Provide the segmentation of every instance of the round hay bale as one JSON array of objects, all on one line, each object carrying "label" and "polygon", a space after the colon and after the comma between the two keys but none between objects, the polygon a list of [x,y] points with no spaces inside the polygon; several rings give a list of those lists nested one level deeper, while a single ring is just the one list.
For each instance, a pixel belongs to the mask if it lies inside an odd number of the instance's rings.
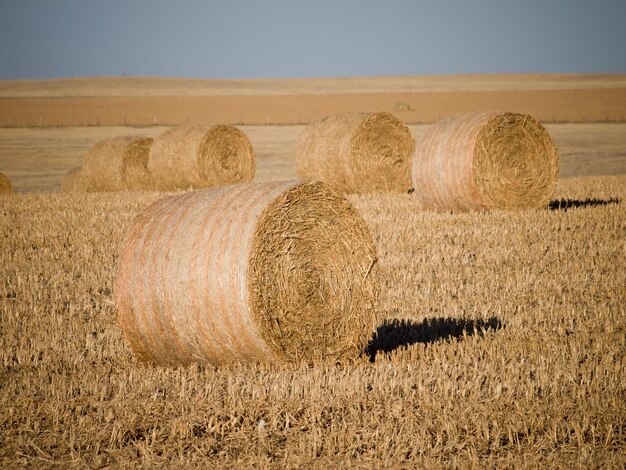
[{"label": "round hay bale", "polygon": [[151,185],[151,179],[147,167],[150,148],[153,142],[153,138],[143,137],[123,136],[103,140],[98,142],[89,149],[85,158],[82,171],[85,189],[90,192],[111,191],[141,190],[150,189]]},{"label": "round hay bale", "polygon": [[408,127],[392,114],[384,112],[370,113],[349,113],[333,115],[312,123],[306,128],[300,139],[295,153],[298,176],[306,180],[321,180],[336,190],[344,193],[405,192],[411,188],[410,165],[415,146],[415,142]]},{"label": "round hay bale", "polygon": [[157,201],[138,217],[127,234],[121,250],[115,293],[120,324],[133,351],[140,360],[167,365],[198,363],[224,364],[235,362],[326,360],[345,361],[363,352],[375,326],[379,287],[375,245],[365,223],[345,197],[337,194],[324,184],[294,181],[235,185],[184,193]]},{"label": "round hay bale", "polygon": [[483,112],[466,114],[441,120],[430,127],[417,147],[413,159],[413,177],[414,193],[420,200],[424,208],[453,210],[514,209],[526,209],[542,207],[548,204],[556,188],[559,170],[559,160],[556,145],[545,128],[530,115],[503,112]]},{"label": "round hay bale", "polygon": [[218,125],[210,127],[196,124],[176,127],[164,132],[156,138],[151,150],[148,167],[159,190],[172,190],[194,188],[204,188],[237,183],[249,182],[254,178],[256,166],[254,149],[246,135],[236,127],[225,125]]},{"label": "round hay bale", "polygon": [[85,184],[82,172],[82,167],[79,166],[72,169],[67,172],[64,177],[61,184],[61,191],[66,193],[75,192],[86,192]]},{"label": "round hay bale", "polygon": [[11,183],[9,179],[5,174],[1,173],[0,174],[0,193],[11,193],[13,192],[13,188]]}]

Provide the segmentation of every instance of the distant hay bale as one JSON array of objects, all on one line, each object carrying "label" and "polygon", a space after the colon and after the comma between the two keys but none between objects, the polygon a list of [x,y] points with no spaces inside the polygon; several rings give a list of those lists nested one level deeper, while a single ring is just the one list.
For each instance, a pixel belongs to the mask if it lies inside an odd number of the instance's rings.
[{"label": "distant hay bale", "polygon": [[82,172],[82,167],[79,166],[72,169],[67,172],[64,177],[62,181],[61,187],[61,191],[66,193],[75,192],[86,192],[85,184]]},{"label": "distant hay bale", "polygon": [[153,138],[141,137],[124,136],[101,140],[89,149],[85,158],[82,171],[85,189],[90,192],[111,191],[144,190],[151,188],[151,180],[147,168],[150,148],[153,142]]},{"label": "distant hay bale", "polygon": [[411,188],[410,165],[415,146],[415,142],[408,127],[392,114],[384,112],[370,113],[349,113],[333,115],[312,123],[307,127],[299,141],[296,151],[297,172],[299,177],[308,180],[321,180],[336,190],[344,193],[405,192]]},{"label": "distant hay bale", "polygon": [[151,150],[148,167],[158,188],[164,190],[170,190],[194,188],[204,188],[235,183],[249,182],[254,178],[256,166],[254,149],[246,135],[235,127],[226,125],[206,126],[196,124],[176,127],[164,132],[156,138]]},{"label": "distant hay bale", "polygon": [[9,179],[5,174],[1,173],[0,174],[0,193],[11,193],[13,192],[13,188],[11,183]]},{"label": "distant hay bale", "polygon": [[559,170],[559,159],[556,146],[546,129],[530,115],[503,112],[483,112],[466,114],[441,120],[430,127],[417,147],[413,159],[413,175],[414,194],[420,199],[424,208],[453,210],[510,209],[527,209],[547,206],[556,188]]},{"label": "distant hay bale", "polygon": [[218,364],[237,362],[323,360],[346,360],[362,353],[374,329],[379,288],[375,247],[365,223],[348,201],[323,184],[293,181],[234,185],[180,194],[156,202],[138,217],[127,234],[121,252],[115,293],[120,323],[133,351],[140,360],[170,365],[196,362]]}]

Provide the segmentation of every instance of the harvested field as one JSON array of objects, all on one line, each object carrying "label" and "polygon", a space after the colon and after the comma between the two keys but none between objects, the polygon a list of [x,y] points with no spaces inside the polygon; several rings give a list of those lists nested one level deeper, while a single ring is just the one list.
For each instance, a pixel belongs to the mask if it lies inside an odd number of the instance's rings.
[{"label": "harvested field", "polygon": [[[551,123],[562,118],[623,120],[625,76],[469,76],[449,77],[299,81],[206,81],[134,79],[84,79],[0,84],[0,127],[0,148],[0,171],[9,177],[17,193],[0,198],[0,414],[0,467],[5,468],[185,468],[623,468],[626,464],[626,313],[625,309],[626,123]],[[338,365],[323,360],[213,366],[153,367],[139,362],[133,354],[117,320],[115,280],[124,236],[137,216],[166,192],[58,194],[65,173],[83,163],[87,150],[99,140],[126,135],[154,137],[167,129],[164,119],[216,122],[221,119],[302,122],[336,112],[389,110],[401,119],[429,119],[485,107],[535,114],[547,128],[560,150],[560,181],[547,208],[517,212],[423,212],[414,194],[354,195],[349,198],[369,228],[377,248],[381,290],[374,331],[362,355]],[[294,152],[305,125],[265,126],[239,126],[248,135],[257,155],[256,182],[292,179],[296,176]],[[17,128],[13,109],[20,109],[41,128]],[[47,128],[48,116],[32,114],[45,109],[54,120],[92,126]],[[149,127],[96,127],[126,117]],[[417,123],[409,127],[417,139],[429,126]]]},{"label": "harvested field", "polygon": [[113,299],[114,279],[122,237],[137,214],[162,194],[153,193],[16,195],[0,199],[0,237],[4,240],[0,254],[0,462],[3,467],[99,467],[110,466],[279,467],[388,466],[463,467],[624,467],[625,457],[626,321],[624,232],[626,176],[564,179],[549,209],[522,212],[446,213],[419,212],[411,195],[357,196],[351,198],[368,225],[379,248],[383,302],[377,317],[378,332],[363,357],[347,365],[251,365],[217,369],[212,367],[154,368],[139,364],[124,341]]}]

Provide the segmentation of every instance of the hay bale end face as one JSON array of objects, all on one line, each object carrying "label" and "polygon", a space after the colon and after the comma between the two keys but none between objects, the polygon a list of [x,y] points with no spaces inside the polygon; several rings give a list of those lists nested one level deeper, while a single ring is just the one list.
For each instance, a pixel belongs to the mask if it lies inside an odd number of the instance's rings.
[{"label": "hay bale end face", "polygon": [[151,179],[147,169],[148,159],[150,148],[153,142],[153,138],[124,136],[100,141],[90,148],[85,158],[82,171],[83,182],[85,190],[90,192],[111,191],[142,190],[151,189]]},{"label": "hay bale end face", "polygon": [[198,125],[186,125],[173,128],[156,137],[150,152],[148,167],[158,188],[164,190],[172,190],[194,188],[205,188],[228,184],[249,182],[254,178],[256,167],[255,154],[251,143],[246,135],[236,127],[225,125],[208,126]]},{"label": "hay bale end face", "polygon": [[4,193],[6,194],[11,193],[13,192],[13,188],[11,183],[9,179],[5,174],[1,173],[0,174],[0,193]]},{"label": "hay bale end face", "polygon": [[78,166],[70,170],[64,175],[61,186],[61,191],[66,193],[79,192],[85,192],[86,190],[85,184],[82,172],[82,167]]},{"label": "hay bale end face", "polygon": [[346,193],[401,192],[405,192],[411,188],[411,176],[410,165],[415,146],[415,142],[408,127],[392,114],[384,112],[370,114],[364,113],[349,113],[334,115],[312,123],[307,127],[299,141],[296,153],[296,159],[298,176],[306,180],[317,180],[325,182],[335,190]]},{"label": "hay bale end face", "polygon": [[531,116],[517,113],[494,112],[490,113],[471,113],[441,120],[431,126],[417,146],[413,159],[412,177],[415,193],[425,209],[460,210],[507,209],[528,209],[546,206],[553,195],[558,181],[559,161],[556,145],[545,128]]},{"label": "hay bale end face", "polygon": [[128,233],[122,247],[116,285],[116,300],[120,324],[133,351],[140,360],[167,365],[198,363],[225,364],[235,362],[321,360],[345,361],[362,353],[375,327],[379,285],[375,245],[364,222],[348,201],[322,183],[294,182],[242,184],[185,193],[158,201],[140,215]]}]

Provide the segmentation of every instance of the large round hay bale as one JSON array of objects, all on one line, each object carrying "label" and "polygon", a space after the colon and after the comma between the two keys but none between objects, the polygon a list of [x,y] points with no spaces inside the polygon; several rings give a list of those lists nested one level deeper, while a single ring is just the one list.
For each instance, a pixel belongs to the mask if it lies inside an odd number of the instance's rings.
[{"label": "large round hay bale", "polygon": [[121,252],[115,293],[120,323],[133,351],[140,360],[171,365],[195,362],[217,364],[254,361],[343,360],[356,357],[363,351],[374,329],[379,288],[375,246],[365,223],[348,201],[323,184],[293,181],[234,185],[184,193],[157,201],[139,216],[127,234]]},{"label": "large round hay bale", "polygon": [[249,182],[254,178],[256,166],[254,148],[245,134],[235,127],[226,125],[207,126],[195,124],[175,127],[157,136],[151,150],[148,167],[158,188],[164,190],[172,190],[194,188],[204,188],[237,183]]},{"label": "large round hay bale", "polygon": [[308,180],[317,180],[325,182],[337,191],[348,193],[388,192],[392,191],[405,192],[411,188],[410,165],[415,146],[415,142],[408,127],[393,115],[385,112],[371,113],[349,113],[333,115],[312,123],[306,128],[299,141],[296,151],[297,172],[299,177]]},{"label": "large round hay bale", "polygon": [[64,176],[61,185],[61,191],[66,193],[71,192],[84,192],[86,191],[84,179],[82,172],[82,167],[79,166],[72,169],[67,172]]},{"label": "large round hay bale", "polygon": [[89,149],[84,161],[82,172],[85,188],[88,192],[113,191],[140,190],[151,189],[151,180],[147,168],[150,148],[153,142],[153,138],[143,137],[123,136],[103,140],[98,142]]},{"label": "large round hay bale", "polygon": [[13,188],[11,183],[9,179],[5,174],[1,173],[0,174],[0,193],[11,193],[13,192]]},{"label": "large round hay bale", "polygon": [[484,112],[466,114],[441,120],[430,127],[417,146],[413,159],[413,182],[415,193],[425,208],[454,210],[511,209],[527,209],[547,206],[558,184],[559,160],[556,146],[546,129],[530,115],[502,112]]}]

